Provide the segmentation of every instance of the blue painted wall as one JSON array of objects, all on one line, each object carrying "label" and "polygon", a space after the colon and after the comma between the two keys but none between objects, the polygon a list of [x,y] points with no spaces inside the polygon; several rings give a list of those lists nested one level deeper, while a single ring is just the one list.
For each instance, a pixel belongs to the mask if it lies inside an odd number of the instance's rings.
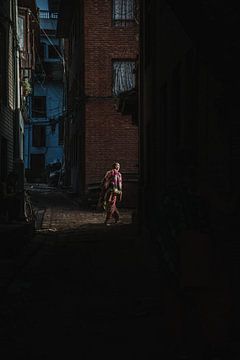
[{"label": "blue painted wall", "polygon": [[[59,161],[63,162],[63,145],[59,141],[59,121],[61,121],[61,116],[63,112],[63,82],[55,79],[51,80],[46,75],[41,79],[37,78],[33,86],[33,91],[31,97],[29,97],[29,113],[30,123],[25,125],[24,148],[24,158],[25,168],[30,169],[31,167],[31,154],[43,154],[45,158],[45,166],[54,162]],[[41,42],[44,46],[44,56],[41,60],[42,65],[47,64],[53,65],[57,63],[60,64],[62,60],[60,56],[56,56],[56,58],[50,58],[49,55],[48,46],[57,45],[61,48],[61,41],[55,37],[47,35],[47,29],[56,29],[57,19],[52,17],[47,13],[48,7],[48,0],[37,0],[37,5],[40,9],[40,26],[43,30],[41,38]],[[46,117],[33,117],[32,110],[32,96],[46,96]],[[45,147],[34,147],[32,141],[32,127],[35,125],[41,125],[45,127]]]},{"label": "blue painted wall", "polygon": [[36,0],[36,3],[37,7],[38,7],[42,10],[46,10],[50,9],[48,7],[48,0]]},{"label": "blue painted wall", "polygon": [[[62,161],[63,153],[63,146],[59,144],[59,121],[61,121],[61,117],[63,110],[63,87],[61,83],[48,82],[43,86],[39,84],[35,84],[34,89],[34,96],[46,96],[46,106],[47,116],[42,118],[35,118],[31,116],[31,123],[25,127],[25,142],[24,140],[25,148],[25,167],[30,169],[30,154],[45,154],[45,165],[53,162],[58,159]],[[46,147],[32,147],[32,125],[41,125],[45,126],[46,139],[45,137]],[[52,127],[51,124],[52,120],[57,125]]]}]

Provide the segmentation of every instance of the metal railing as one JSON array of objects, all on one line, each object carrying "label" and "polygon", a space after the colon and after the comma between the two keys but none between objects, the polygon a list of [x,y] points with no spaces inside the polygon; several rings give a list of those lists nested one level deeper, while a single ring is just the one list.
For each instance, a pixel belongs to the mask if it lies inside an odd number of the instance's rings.
[{"label": "metal railing", "polygon": [[40,15],[40,19],[58,19],[58,13],[54,12],[50,12],[47,10],[40,10],[39,17]]}]

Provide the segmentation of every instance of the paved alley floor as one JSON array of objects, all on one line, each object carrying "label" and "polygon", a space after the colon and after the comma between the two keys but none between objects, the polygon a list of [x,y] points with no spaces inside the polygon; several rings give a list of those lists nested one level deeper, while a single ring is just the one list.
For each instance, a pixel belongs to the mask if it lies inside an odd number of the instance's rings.
[{"label": "paved alley floor", "polygon": [[138,242],[139,237],[134,226],[131,222],[131,211],[121,208],[121,223],[107,227],[103,225],[104,213],[95,211],[82,210],[62,193],[55,191],[46,191],[33,194],[33,199],[44,212],[42,226],[30,242],[29,247],[34,248],[10,282],[2,296],[0,312],[1,319],[0,330],[1,340],[0,347],[1,359],[56,359],[60,356],[67,359],[94,359],[98,357],[116,360],[121,359],[155,358],[170,359],[173,348],[169,344],[169,335],[165,325],[166,316],[163,304],[164,295],[160,278],[152,268],[147,269],[144,265],[142,249]]},{"label": "paved alley floor", "polygon": [[[80,207],[73,194],[43,185],[29,187],[32,203],[38,214],[35,234],[22,249],[5,257],[0,254],[0,359],[41,360],[59,358],[89,360],[99,357],[114,360],[122,359],[197,360],[219,360],[228,359],[239,360],[239,345],[237,341],[229,353],[228,341],[216,345],[220,347],[215,351],[211,343],[218,331],[224,334],[221,327],[228,323],[220,319],[224,314],[224,308],[220,306],[222,293],[181,290],[174,282],[164,268],[164,263],[159,256],[158,249],[150,246],[151,242],[140,234],[132,221],[132,210],[120,209],[121,223],[107,227],[103,224],[105,216],[104,212]],[[211,339],[207,340],[205,335],[211,333]],[[212,332],[205,331],[208,327],[213,328]],[[5,243],[11,239],[4,239]]]}]

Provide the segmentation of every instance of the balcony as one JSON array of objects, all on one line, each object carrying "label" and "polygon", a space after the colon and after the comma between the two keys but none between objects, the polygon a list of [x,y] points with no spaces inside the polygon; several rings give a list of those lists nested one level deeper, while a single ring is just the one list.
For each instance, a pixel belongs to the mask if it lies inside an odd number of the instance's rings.
[{"label": "balcony", "polygon": [[51,19],[51,20],[53,19],[57,20],[58,18],[58,13],[55,12],[51,12],[46,10],[40,10],[40,14],[39,15],[40,19]]},{"label": "balcony", "polygon": [[56,31],[57,26],[58,14],[58,13],[45,10],[40,10],[39,14],[40,22],[40,26],[42,30],[49,31]]}]

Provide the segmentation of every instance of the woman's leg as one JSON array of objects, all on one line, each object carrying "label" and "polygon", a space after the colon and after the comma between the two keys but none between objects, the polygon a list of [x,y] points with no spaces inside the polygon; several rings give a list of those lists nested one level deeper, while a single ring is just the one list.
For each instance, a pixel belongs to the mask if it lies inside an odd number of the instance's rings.
[{"label": "woman's leg", "polygon": [[105,224],[112,218],[114,218],[116,223],[116,218],[119,219],[118,209],[117,211],[116,206],[116,196],[113,196],[109,202],[107,203],[106,214]]},{"label": "woman's leg", "polygon": [[115,210],[112,215],[115,220],[115,224],[116,223],[119,221],[120,215],[118,210],[115,204]]}]

